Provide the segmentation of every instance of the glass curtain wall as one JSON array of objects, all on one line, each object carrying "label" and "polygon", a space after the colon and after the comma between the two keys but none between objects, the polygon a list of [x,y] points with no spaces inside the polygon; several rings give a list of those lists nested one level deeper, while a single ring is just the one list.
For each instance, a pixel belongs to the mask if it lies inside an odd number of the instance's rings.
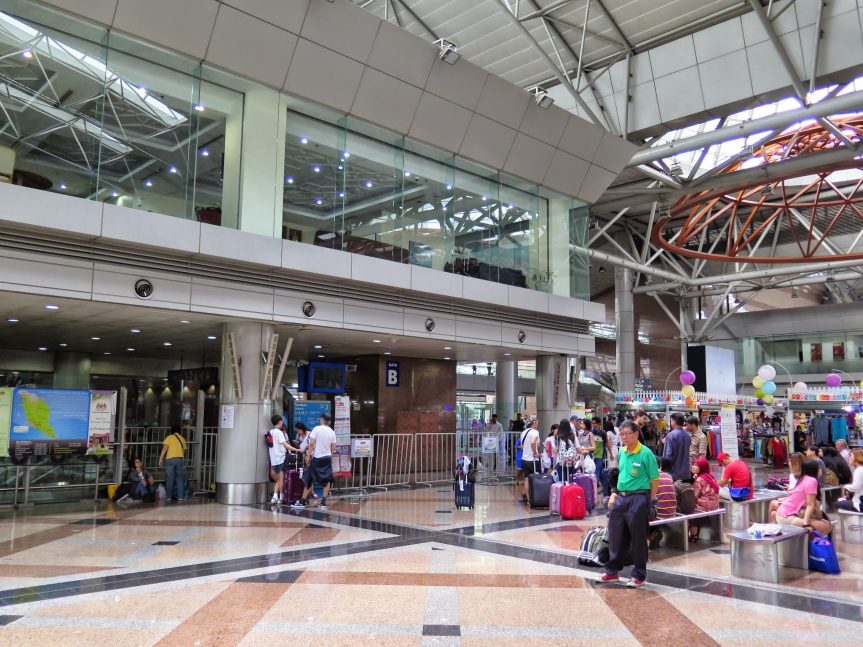
[{"label": "glass curtain wall", "polygon": [[[334,125],[290,111],[286,120],[283,237],[295,241],[546,292],[554,291],[548,201],[539,195],[539,186],[515,188],[516,181],[486,170],[483,174],[463,170],[464,164],[452,157],[427,157],[406,149],[407,142],[399,137],[384,141],[353,131],[349,119]],[[568,259],[562,257],[557,272],[569,276]],[[568,221],[572,214],[566,209],[559,217]],[[574,226],[567,221],[563,227],[568,233]]]},{"label": "glass curtain wall", "polygon": [[[148,56],[148,48],[128,38],[68,19],[51,27],[0,12],[0,145],[15,154],[13,183],[37,189],[64,193],[82,198],[218,224],[223,224],[223,184],[236,182],[236,177],[224,177],[225,135],[229,120],[242,118],[243,94],[203,80],[201,67],[178,59],[178,70],[152,61],[158,58]],[[236,213],[226,219],[236,223]]]}]

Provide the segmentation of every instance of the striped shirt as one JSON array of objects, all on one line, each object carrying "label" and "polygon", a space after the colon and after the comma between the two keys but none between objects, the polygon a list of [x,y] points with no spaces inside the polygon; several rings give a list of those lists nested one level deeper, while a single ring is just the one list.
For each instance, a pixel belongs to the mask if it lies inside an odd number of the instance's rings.
[{"label": "striped shirt", "polygon": [[676,491],[673,480],[670,474],[665,472],[661,472],[656,496],[657,502],[657,518],[667,518],[672,517],[676,514],[677,502]]}]

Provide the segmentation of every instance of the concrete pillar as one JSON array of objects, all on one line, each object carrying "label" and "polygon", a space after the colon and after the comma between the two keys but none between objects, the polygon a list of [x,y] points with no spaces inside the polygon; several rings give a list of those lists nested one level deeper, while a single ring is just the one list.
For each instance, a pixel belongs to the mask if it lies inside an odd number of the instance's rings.
[{"label": "concrete pillar", "polygon": [[496,367],[496,384],[495,413],[497,413],[499,422],[506,428],[508,421],[515,418],[516,406],[517,402],[516,397],[517,362],[513,361],[498,361]]},{"label": "concrete pillar", "polygon": [[569,364],[568,357],[561,355],[554,356],[538,356],[536,360],[536,390],[537,412],[542,437],[546,436],[551,425],[569,417],[569,402],[567,390],[567,373]]},{"label": "concrete pillar", "polygon": [[[220,374],[221,396],[220,405],[233,407],[233,425],[229,428],[220,426],[218,438],[218,457],[216,473],[216,485],[217,501],[224,504],[239,505],[261,503],[266,500],[269,481],[268,470],[268,452],[263,440],[263,432],[269,428],[272,411],[272,402],[260,400],[262,381],[265,367],[261,359],[262,353],[267,353],[273,332],[273,325],[253,322],[241,322],[224,324],[222,338],[222,357]],[[239,366],[241,394],[234,387],[232,366],[228,350],[228,334],[232,334]]]},{"label": "concrete pillar", "polygon": [[86,390],[90,388],[91,365],[90,354],[70,352],[57,352],[54,358],[54,365],[53,388],[58,389],[75,389]]},{"label": "concrete pillar", "polygon": [[615,311],[617,338],[616,349],[618,388],[622,391],[630,391],[634,389],[636,360],[635,353],[635,323],[632,288],[633,284],[632,271],[626,268],[615,267]]}]

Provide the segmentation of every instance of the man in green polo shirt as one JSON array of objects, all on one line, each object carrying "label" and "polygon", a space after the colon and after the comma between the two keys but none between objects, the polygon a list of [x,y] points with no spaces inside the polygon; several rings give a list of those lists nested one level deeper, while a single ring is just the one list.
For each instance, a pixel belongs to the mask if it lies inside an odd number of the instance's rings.
[{"label": "man in green polo shirt", "polygon": [[633,588],[641,587],[646,579],[646,568],[648,556],[647,535],[650,508],[657,493],[660,476],[655,454],[639,442],[638,431],[632,421],[624,421],[620,427],[620,439],[624,446],[619,453],[619,478],[616,491],[612,491],[608,504],[609,512],[608,532],[609,536],[609,560],[606,565],[605,572],[601,578],[602,582],[619,582],[618,573],[630,556],[633,565],[631,578],[627,585]]}]

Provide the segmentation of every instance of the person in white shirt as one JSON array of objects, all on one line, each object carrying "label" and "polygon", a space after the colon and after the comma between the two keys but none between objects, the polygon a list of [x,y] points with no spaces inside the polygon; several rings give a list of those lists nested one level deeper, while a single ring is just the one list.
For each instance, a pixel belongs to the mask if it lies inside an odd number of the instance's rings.
[{"label": "person in white shirt", "polygon": [[847,498],[838,500],[835,508],[859,512],[863,512],[863,500],[860,499],[863,494],[863,449],[858,448],[853,450],[851,467],[854,469],[852,482],[843,486]]},{"label": "person in white shirt", "polygon": [[316,484],[323,486],[323,494],[319,506],[322,510],[327,508],[327,500],[333,480],[332,456],[337,449],[335,432],[330,426],[332,418],[329,414],[322,414],[320,418],[320,424],[311,431],[306,456],[308,469],[304,471],[303,478],[306,487],[300,500],[292,504],[292,508],[302,509],[308,506],[308,498]]},{"label": "person in white shirt", "polygon": [[522,447],[522,467],[524,475],[523,492],[522,498],[525,503],[528,501],[528,481],[531,474],[541,472],[541,456],[540,439],[538,427],[538,420],[535,418],[531,418],[528,427],[521,435]]},{"label": "person in white shirt", "polygon": [[269,431],[272,438],[272,445],[269,449],[269,456],[271,469],[275,478],[275,488],[270,503],[275,505],[282,503],[282,494],[284,486],[284,464],[288,446],[288,442],[284,430],[284,425],[283,418],[279,415],[273,415],[271,419],[272,429]]},{"label": "person in white shirt", "polygon": [[[498,452],[489,455],[489,460],[494,461],[499,460],[500,446],[500,438],[503,432],[503,426],[499,423],[497,414],[493,413],[488,424],[485,429],[485,434],[494,437],[498,440]],[[499,469],[499,466],[494,464],[489,467],[494,470]]]},{"label": "person in white shirt", "polygon": [[843,439],[837,439],[835,445],[837,450],[844,460],[852,467],[852,452],[848,446],[847,442]]}]

